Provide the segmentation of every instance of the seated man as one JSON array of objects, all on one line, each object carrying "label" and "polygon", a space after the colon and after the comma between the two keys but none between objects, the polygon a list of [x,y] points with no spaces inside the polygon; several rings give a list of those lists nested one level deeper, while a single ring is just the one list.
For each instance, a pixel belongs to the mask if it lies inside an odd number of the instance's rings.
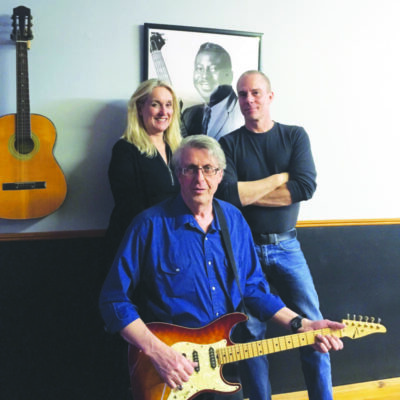
[{"label": "seated man", "polygon": [[[162,380],[171,388],[185,388],[197,364],[156,337],[145,324],[151,322],[164,322],[192,328],[201,327],[224,315],[238,310],[243,298],[246,308],[261,321],[271,320],[289,329],[297,314],[285,306],[280,298],[270,293],[269,287],[264,277],[256,254],[250,229],[238,209],[226,202],[212,199],[223,176],[223,171],[226,165],[224,153],[216,140],[204,135],[186,137],[173,155],[173,164],[181,185],[179,196],[168,199],[138,215],[128,229],[100,294],[100,308],[108,332],[119,332],[126,341],[141,350],[151,361]],[[218,202],[225,216],[236,262],[238,266],[237,281],[227,259],[221,237],[221,223],[216,215],[214,202]],[[316,335],[314,347],[322,352],[343,349],[343,341],[332,335],[324,336]],[[300,331],[329,327],[334,330],[344,328],[343,324],[326,320],[313,321],[303,318]],[[222,395],[214,393],[200,394],[196,399],[218,400],[243,399],[240,391],[230,395]],[[224,367],[224,374],[229,381],[239,381],[234,364],[229,372]]]}]

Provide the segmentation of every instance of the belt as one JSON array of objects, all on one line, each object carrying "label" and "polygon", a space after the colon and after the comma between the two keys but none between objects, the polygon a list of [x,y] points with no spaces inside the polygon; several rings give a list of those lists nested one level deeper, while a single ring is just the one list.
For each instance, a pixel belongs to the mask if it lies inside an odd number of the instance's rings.
[{"label": "belt", "polygon": [[253,233],[253,237],[256,244],[261,245],[273,244],[277,244],[282,241],[291,239],[296,238],[296,230],[294,227],[293,229],[285,232],[276,234],[272,233],[268,234]]}]

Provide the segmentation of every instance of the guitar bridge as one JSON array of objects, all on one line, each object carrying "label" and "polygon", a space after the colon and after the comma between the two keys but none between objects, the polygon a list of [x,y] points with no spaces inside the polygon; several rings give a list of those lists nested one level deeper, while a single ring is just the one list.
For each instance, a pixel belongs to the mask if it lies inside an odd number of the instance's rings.
[{"label": "guitar bridge", "polygon": [[40,181],[36,182],[28,182],[8,183],[3,183],[2,188],[6,191],[28,190],[37,189],[45,189],[46,187],[46,182],[44,181]]}]

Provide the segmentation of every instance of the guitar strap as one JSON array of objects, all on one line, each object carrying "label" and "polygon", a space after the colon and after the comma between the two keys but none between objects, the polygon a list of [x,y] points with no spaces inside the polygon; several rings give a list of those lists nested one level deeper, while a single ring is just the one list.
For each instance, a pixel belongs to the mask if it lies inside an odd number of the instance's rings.
[{"label": "guitar strap", "polygon": [[234,275],[239,291],[242,301],[242,308],[247,315],[247,311],[245,305],[243,294],[241,288],[239,279],[235,260],[233,254],[229,231],[227,225],[226,219],[223,211],[218,201],[214,200],[214,208],[219,222],[221,227],[222,239],[229,262],[233,271]]}]

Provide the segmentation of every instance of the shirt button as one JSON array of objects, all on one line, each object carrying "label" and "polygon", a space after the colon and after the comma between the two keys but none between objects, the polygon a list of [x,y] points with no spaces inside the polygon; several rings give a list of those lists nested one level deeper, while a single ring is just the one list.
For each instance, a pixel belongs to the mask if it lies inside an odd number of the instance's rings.
[{"label": "shirt button", "polygon": [[179,272],[180,270],[180,268],[176,268],[176,272]]},{"label": "shirt button", "polygon": [[212,289],[214,292],[216,290],[215,286],[213,286]]},{"label": "shirt button", "polygon": [[207,263],[210,265],[213,263],[210,261]]}]

